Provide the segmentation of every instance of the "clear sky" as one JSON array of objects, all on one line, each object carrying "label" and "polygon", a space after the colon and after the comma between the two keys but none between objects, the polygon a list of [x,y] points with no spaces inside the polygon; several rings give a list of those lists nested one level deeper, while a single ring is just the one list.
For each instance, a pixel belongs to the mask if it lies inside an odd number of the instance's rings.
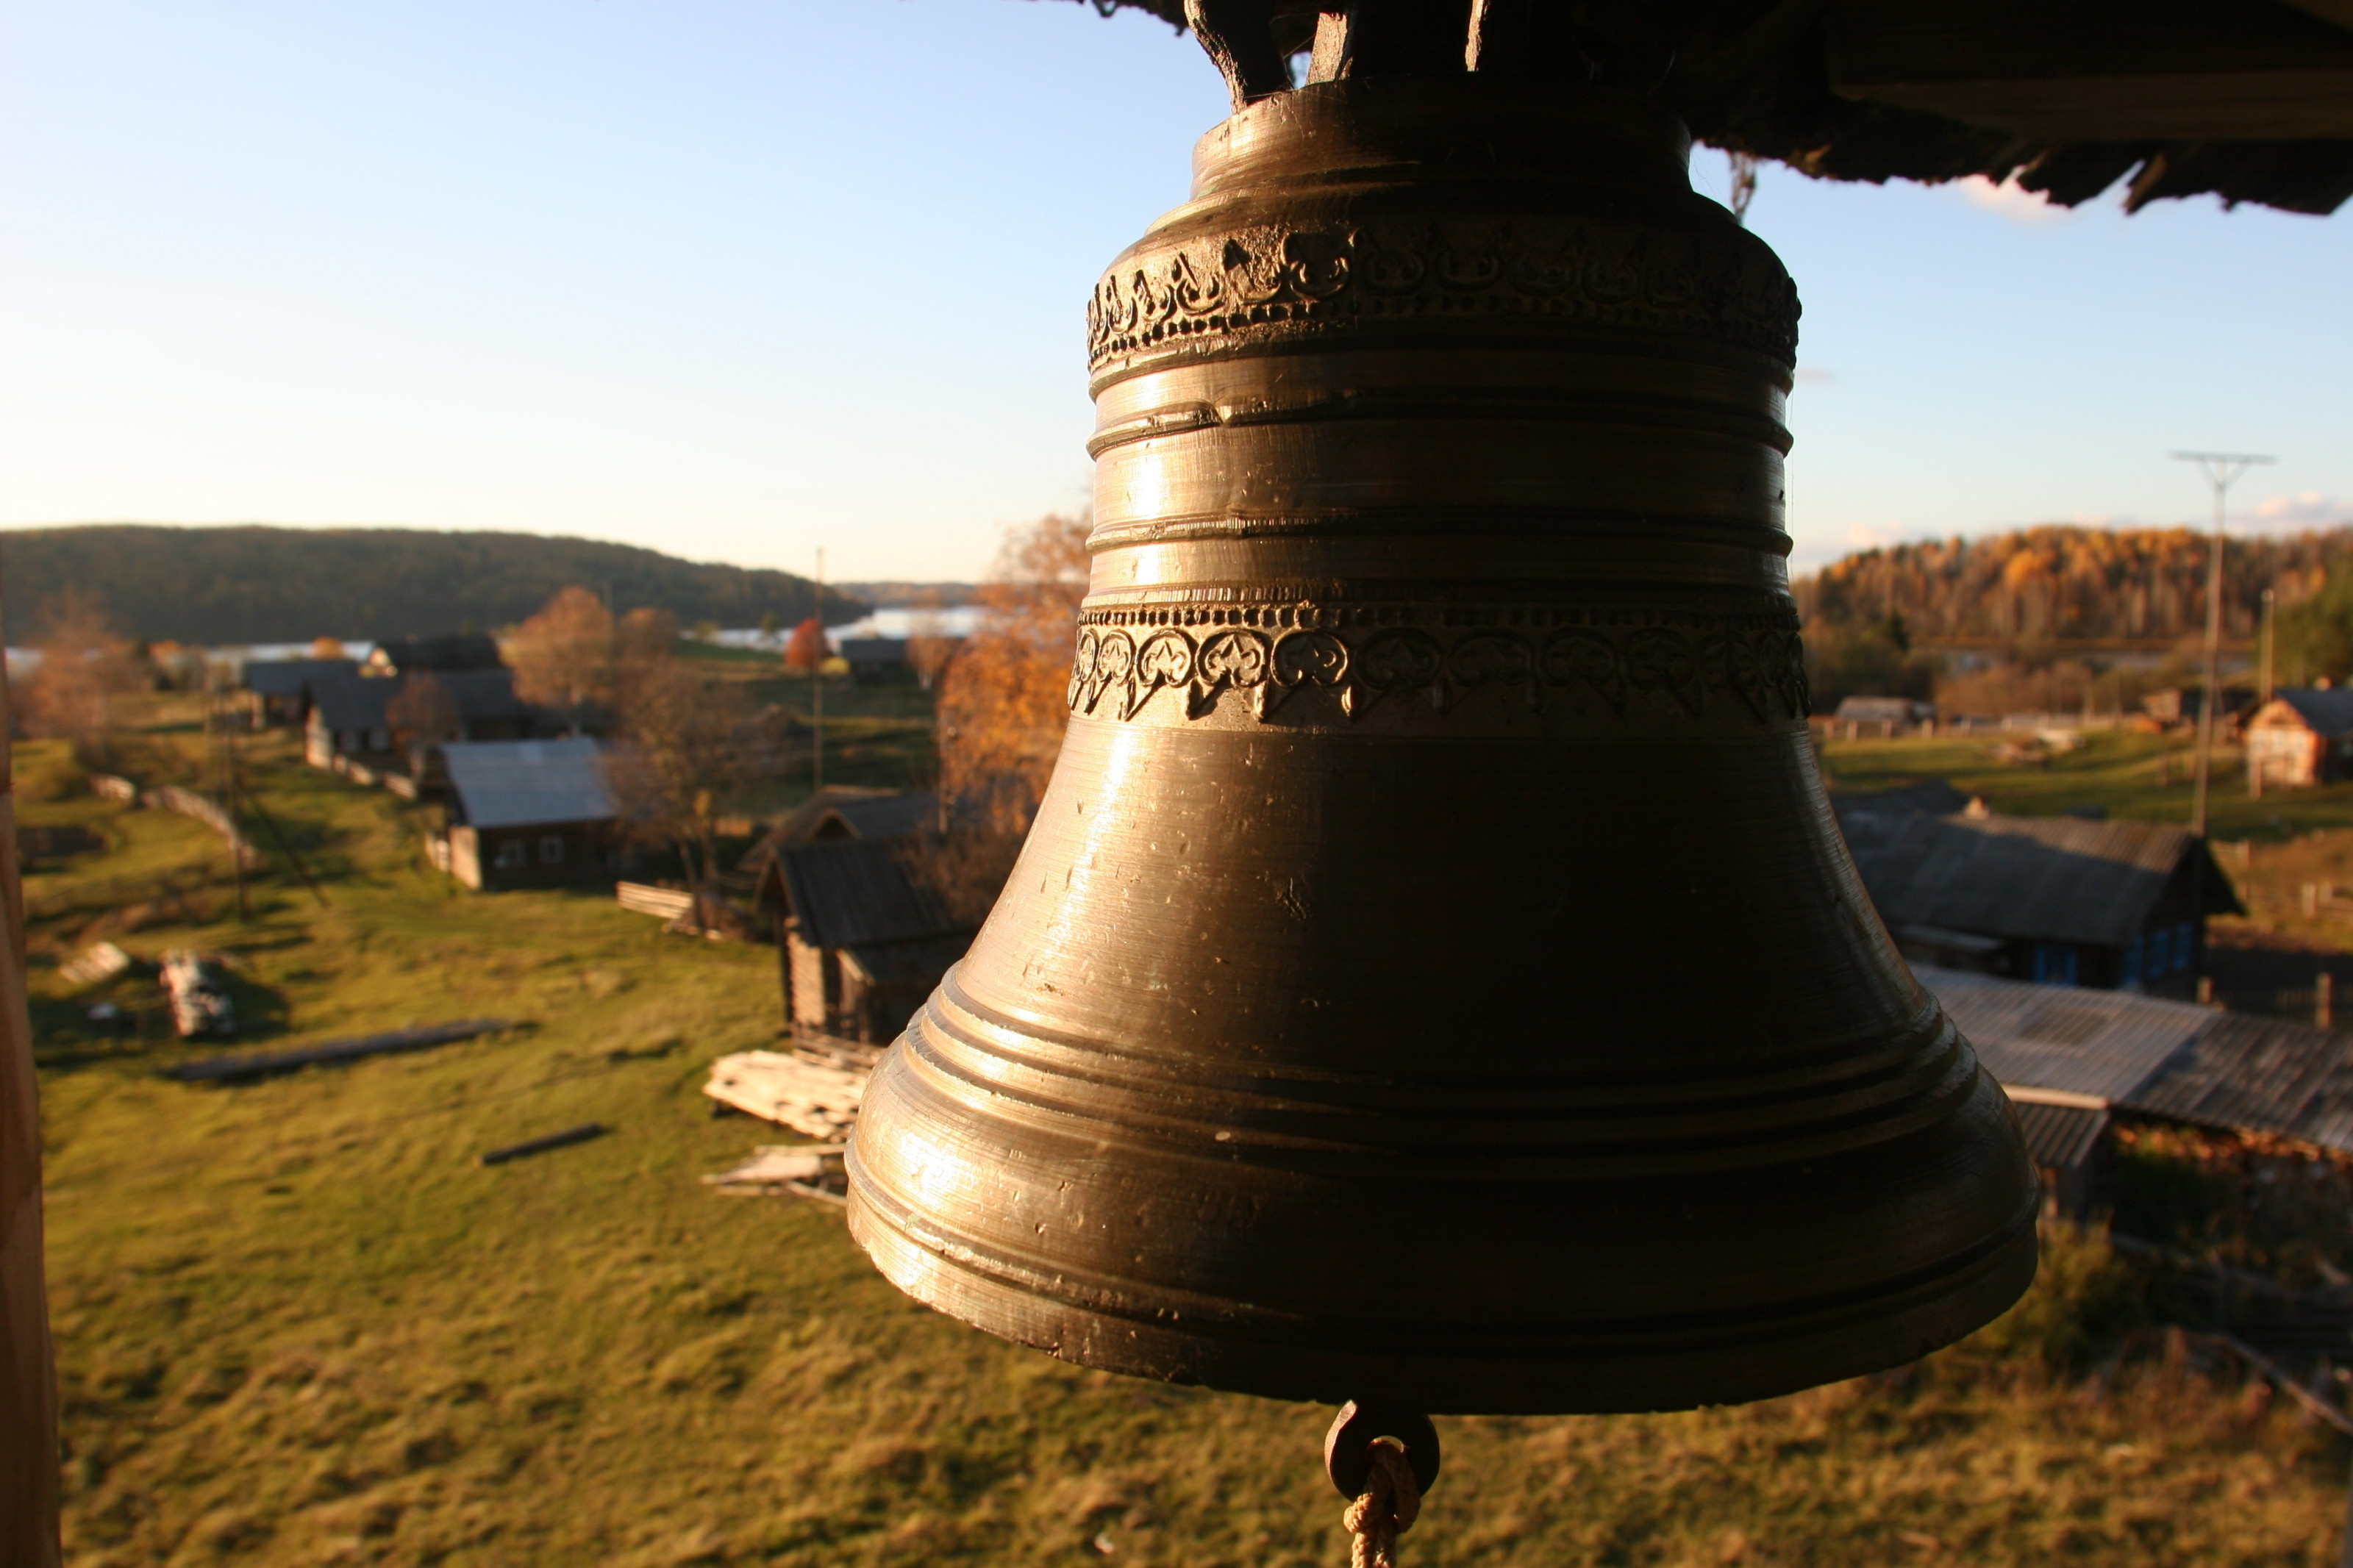
[{"label": "clear sky", "polygon": [[[985,569],[1002,527],[1086,498],[1082,304],[1103,264],[1184,194],[1190,142],[1225,110],[1221,84],[1195,45],[1145,16],[1035,0],[0,0],[0,524],[118,520],[505,528],[621,539],[693,557],[806,571],[821,544],[834,577],[966,577]],[[2205,490],[2168,448],[2229,446],[2282,455],[2233,494],[2253,526],[2353,520],[2353,211],[2330,220],[2175,202],[2127,219],[2113,201],[2068,216],[1988,189],[1832,186],[1768,165],[1750,220],[1793,268],[1805,302],[1789,496],[1800,561],[1863,542],[2071,519],[2170,522],[2206,515]],[[1725,161],[1704,154],[1694,183],[1721,198]]]}]

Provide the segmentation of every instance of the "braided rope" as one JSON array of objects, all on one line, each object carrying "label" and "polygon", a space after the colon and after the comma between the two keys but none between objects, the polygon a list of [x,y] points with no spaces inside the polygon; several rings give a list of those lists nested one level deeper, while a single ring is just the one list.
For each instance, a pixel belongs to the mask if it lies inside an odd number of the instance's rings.
[{"label": "braided rope", "polygon": [[1417,1519],[1420,1503],[1419,1488],[1401,1446],[1391,1438],[1376,1438],[1368,1447],[1369,1467],[1365,1491],[1343,1511],[1343,1526],[1352,1532],[1351,1568],[1396,1568],[1396,1541]]}]

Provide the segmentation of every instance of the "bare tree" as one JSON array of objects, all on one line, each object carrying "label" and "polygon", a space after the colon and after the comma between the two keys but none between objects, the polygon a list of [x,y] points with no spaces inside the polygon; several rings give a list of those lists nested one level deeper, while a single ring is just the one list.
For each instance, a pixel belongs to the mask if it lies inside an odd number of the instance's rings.
[{"label": "bare tree", "polygon": [[976,596],[985,612],[981,624],[947,665],[938,696],[943,790],[958,826],[1000,834],[1025,832],[1043,792],[1067,722],[1067,690],[1077,613],[1088,584],[1087,519],[1053,514],[1008,534],[992,577]]},{"label": "bare tree", "polygon": [[667,658],[638,666],[626,687],[621,735],[607,759],[607,773],[626,827],[642,841],[666,844],[678,849],[691,882],[700,887],[712,873],[717,805],[732,788],[758,770],[769,748],[737,684],[701,679],[675,659]]},{"label": "bare tree", "polygon": [[132,647],[117,634],[108,616],[94,595],[73,589],[46,601],[41,615],[42,630],[32,644],[42,660],[26,697],[27,718],[34,731],[69,740],[78,757],[88,765],[103,765],[109,759],[115,698],[140,686],[140,663]]},{"label": "bare tree", "polygon": [[507,645],[504,655],[515,673],[517,694],[524,700],[556,710],[575,733],[587,710],[612,700],[617,648],[617,626],[611,615],[596,596],[582,587],[569,586],[557,593],[542,610],[522,623]]}]

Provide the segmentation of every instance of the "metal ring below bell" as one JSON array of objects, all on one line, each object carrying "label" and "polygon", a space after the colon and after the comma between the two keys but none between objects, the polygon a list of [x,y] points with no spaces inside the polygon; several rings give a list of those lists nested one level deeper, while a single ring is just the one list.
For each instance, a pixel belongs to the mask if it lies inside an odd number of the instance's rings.
[{"label": "metal ring below bell", "polygon": [[1353,1401],[1342,1406],[1326,1434],[1324,1459],[1328,1476],[1343,1496],[1352,1500],[1363,1495],[1370,1475],[1369,1445],[1384,1436],[1400,1442],[1419,1489],[1426,1493],[1434,1484],[1440,1468],[1441,1449],[1435,1425],[1427,1415],[1398,1405]]}]

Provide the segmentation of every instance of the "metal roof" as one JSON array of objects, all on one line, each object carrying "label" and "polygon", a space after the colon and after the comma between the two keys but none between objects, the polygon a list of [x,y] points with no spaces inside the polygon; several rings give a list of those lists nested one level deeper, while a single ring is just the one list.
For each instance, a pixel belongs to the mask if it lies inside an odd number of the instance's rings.
[{"label": "metal roof", "polygon": [[955,921],[915,860],[915,841],[902,839],[843,839],[784,847],[778,858],[789,907],[805,940],[822,948],[860,947],[939,936],[970,930]]},{"label": "metal roof", "polygon": [[448,773],[456,819],[477,828],[558,825],[607,820],[617,814],[605,776],[598,742],[587,738],[539,741],[451,742],[438,748]]},{"label": "metal roof", "polygon": [[2112,1119],[2107,1111],[2094,1108],[2021,1100],[2014,1103],[2031,1158],[2037,1166],[2063,1170],[2078,1167],[2089,1161]]},{"label": "metal roof", "polygon": [[1915,974],[1940,1000],[1995,1079],[2013,1089],[2055,1091],[2069,1098],[2203,1126],[2277,1135],[2353,1154],[2353,1031],[2220,1010],[2126,993],[2066,989],[1918,965]]},{"label": "metal roof", "polygon": [[1990,1072],[2003,1083],[2123,1102],[2188,1047],[2216,1016],[2213,1010],[2120,992],[2038,985],[1975,973],[1915,965],[1916,975],[1937,995]]},{"label": "metal roof", "polygon": [[[2353,688],[2304,689],[2284,689],[2274,692],[2274,702],[2288,709],[2306,727],[2321,735],[2333,738],[2353,733]],[[2273,712],[2269,705],[2249,720],[2251,724],[2263,722],[2264,714]]]},{"label": "metal roof", "polygon": [[[2149,924],[2156,906],[2192,858],[2207,854],[2194,836],[2176,825],[2061,817],[1877,813],[1842,797],[1832,799],[1860,875],[1883,919],[1892,928],[1920,926],[2021,940],[2044,940],[2125,946]],[[2242,912],[2228,880],[2210,858],[2203,879],[2208,912]]]}]

